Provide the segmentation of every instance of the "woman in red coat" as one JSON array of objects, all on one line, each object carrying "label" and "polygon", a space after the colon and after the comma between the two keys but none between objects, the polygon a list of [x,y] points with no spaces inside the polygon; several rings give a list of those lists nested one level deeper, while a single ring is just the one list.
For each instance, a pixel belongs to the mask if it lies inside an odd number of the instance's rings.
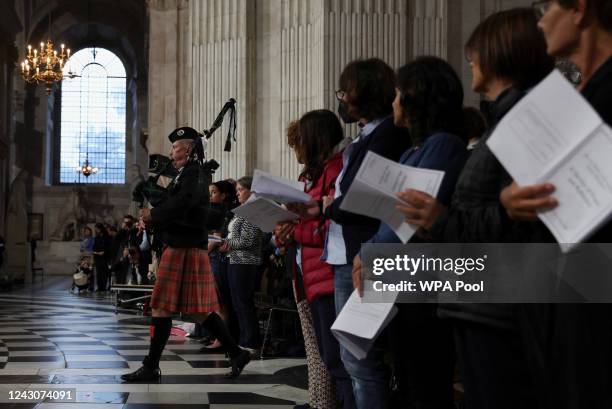
[{"label": "woman in red coat", "polygon": [[[334,302],[334,287],[333,268],[321,259],[323,254],[326,235],[329,222],[321,217],[300,220],[296,225],[283,225],[280,235],[286,239],[293,239],[297,248],[296,265],[296,274],[301,274],[302,280],[306,297],[309,302],[320,354],[336,384],[338,401],[343,409],[355,408],[351,381],[341,361],[338,342],[332,334],[330,329],[336,316]],[[306,113],[299,121],[298,135],[288,141],[295,153],[299,163],[304,165],[299,179],[305,183],[305,190],[315,201],[322,203],[324,196],[333,197],[335,182],[342,168],[342,150],[346,145],[341,124],[334,113],[328,110],[317,110]]]}]

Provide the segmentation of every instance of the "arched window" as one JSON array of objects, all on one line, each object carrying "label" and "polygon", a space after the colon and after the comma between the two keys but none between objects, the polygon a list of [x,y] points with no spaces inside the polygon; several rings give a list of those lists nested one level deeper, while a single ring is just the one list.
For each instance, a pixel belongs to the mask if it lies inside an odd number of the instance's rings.
[{"label": "arched window", "polygon": [[[64,67],[65,78],[62,83],[61,98],[60,183],[125,184],[126,113],[126,73],[123,64],[115,54],[103,48],[84,48],[73,54]],[[98,172],[87,177],[76,170],[87,160],[92,167],[98,168]],[[68,78],[68,71],[77,75],[73,78]]]}]

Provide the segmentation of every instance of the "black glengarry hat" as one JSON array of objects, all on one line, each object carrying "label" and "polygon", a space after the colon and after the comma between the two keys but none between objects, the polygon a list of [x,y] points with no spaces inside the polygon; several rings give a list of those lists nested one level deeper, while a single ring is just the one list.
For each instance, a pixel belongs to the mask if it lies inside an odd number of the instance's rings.
[{"label": "black glengarry hat", "polygon": [[190,127],[182,127],[176,129],[169,134],[168,138],[172,144],[173,143],[178,140],[187,139],[196,141],[202,137],[200,133],[194,129]]}]

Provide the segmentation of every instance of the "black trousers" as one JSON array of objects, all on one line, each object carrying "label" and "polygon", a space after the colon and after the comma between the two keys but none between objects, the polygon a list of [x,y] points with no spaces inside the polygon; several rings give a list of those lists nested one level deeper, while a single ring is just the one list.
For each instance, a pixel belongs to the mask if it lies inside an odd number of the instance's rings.
[{"label": "black trousers", "polygon": [[536,409],[540,408],[539,400],[530,368],[527,358],[527,352],[519,330],[503,329],[466,321],[453,320],[455,327],[455,335],[460,376],[465,389],[465,409]]},{"label": "black trousers", "polygon": [[356,408],[351,379],[344,366],[341,360],[339,343],[333,335],[331,331],[331,327],[336,318],[334,295],[330,294],[317,298],[310,302],[310,307],[320,355],[328,370],[335,381],[338,401],[343,409]]},{"label": "black trousers", "polygon": [[547,409],[607,409],[612,407],[612,306],[608,304],[525,304],[518,307],[518,324],[526,347],[527,355],[538,395],[541,399],[540,407]]},{"label": "black trousers", "polygon": [[229,264],[227,275],[231,293],[231,300],[237,315],[240,331],[240,346],[248,348],[256,349],[260,347],[260,339],[259,324],[254,303],[254,294],[259,266],[255,265]]},{"label": "black trousers", "polygon": [[436,314],[437,309],[435,305],[425,304],[395,304],[399,312],[389,327],[389,340],[391,347],[392,362],[395,376],[396,390],[392,397],[392,407],[406,409],[454,409],[453,394],[453,382],[455,362],[455,355],[452,324],[447,320],[439,319]]},{"label": "black trousers", "polygon": [[108,288],[108,267],[106,257],[95,255],[94,260],[96,270],[97,282],[98,291],[106,291]]}]

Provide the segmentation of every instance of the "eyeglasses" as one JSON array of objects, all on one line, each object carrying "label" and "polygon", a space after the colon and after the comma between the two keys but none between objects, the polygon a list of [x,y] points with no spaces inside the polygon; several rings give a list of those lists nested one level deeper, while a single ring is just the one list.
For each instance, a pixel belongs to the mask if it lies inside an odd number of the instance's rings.
[{"label": "eyeglasses", "polygon": [[544,17],[544,16],[548,11],[551,5],[552,1],[548,0],[545,0],[541,1],[537,1],[533,3],[532,2],[532,7],[535,13],[537,19],[539,20]]},{"label": "eyeglasses", "polygon": [[337,90],[336,92],[335,90],[335,95],[338,101],[339,101],[343,100],[346,95],[346,92],[342,90]]}]

